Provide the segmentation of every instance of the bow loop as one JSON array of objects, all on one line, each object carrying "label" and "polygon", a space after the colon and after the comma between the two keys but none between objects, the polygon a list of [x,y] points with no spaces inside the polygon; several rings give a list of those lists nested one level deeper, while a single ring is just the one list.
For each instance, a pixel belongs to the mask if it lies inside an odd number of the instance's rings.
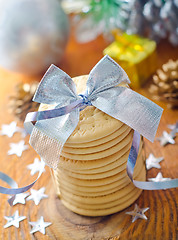
[{"label": "bow loop", "polygon": [[77,100],[76,86],[70,76],[68,75],[63,71],[54,65],[52,64],[47,71],[42,79],[34,96],[33,101],[41,103],[53,105],[54,104],[58,106],[59,107],[70,104],[73,101]]},{"label": "bow loop", "polygon": [[123,82],[128,83],[129,85],[130,81],[127,75],[123,69],[111,58],[107,55],[106,55],[99,61],[91,71],[87,82],[87,88],[86,90],[88,95],[95,95],[98,93],[108,89],[114,87]]},{"label": "bow loop", "polygon": [[138,132],[152,142],[153,142],[159,124],[160,118],[162,114],[162,108],[143,96],[135,92],[128,88],[118,86],[120,87],[111,88],[97,94],[97,98],[92,102],[92,106],[93,105],[102,111],[126,124]]}]

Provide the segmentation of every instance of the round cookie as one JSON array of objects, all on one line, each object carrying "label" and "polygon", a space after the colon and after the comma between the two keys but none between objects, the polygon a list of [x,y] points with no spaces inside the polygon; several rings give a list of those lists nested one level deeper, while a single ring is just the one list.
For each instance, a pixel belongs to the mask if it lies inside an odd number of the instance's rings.
[{"label": "round cookie", "polygon": [[[89,198],[90,199],[94,199],[93,202],[89,201],[88,203],[88,198],[82,197],[79,197],[76,202],[73,198],[74,197],[70,198],[68,195],[67,198],[63,195],[61,198],[63,201],[64,199],[68,202],[73,205],[83,209],[88,209],[93,210],[93,209],[97,210],[102,209],[111,208],[115,206],[119,205],[123,202],[128,201],[126,200],[132,199],[132,196],[135,195],[138,190],[141,192],[142,191],[141,189],[133,188],[131,190],[130,185],[128,185],[128,186],[124,188],[125,192],[125,194],[122,189],[122,197],[118,197],[117,199],[116,195],[118,194],[117,192],[110,194],[109,194],[106,196]],[[144,181],[146,177],[146,172],[143,173],[141,180]],[[103,199],[104,203],[103,204],[99,201],[102,199]],[[86,199],[87,203],[83,202],[84,199]],[[78,201],[80,199],[82,201]],[[114,199],[113,197],[114,195]],[[98,201],[100,202],[97,202]]]},{"label": "round cookie", "polygon": [[[117,167],[110,170],[108,170],[103,172],[92,174],[91,174],[89,170],[87,173],[82,174],[77,172],[77,173],[71,170],[66,170],[61,168],[62,172],[67,175],[74,178],[81,179],[100,179],[108,177],[116,174],[123,171],[125,168],[126,170],[127,159],[125,159],[125,164],[123,164]],[[140,163],[142,156],[142,154],[138,155],[138,157],[137,162]],[[136,168],[135,166],[135,171],[137,171],[137,168],[141,168],[139,167],[143,164],[137,164]]]},{"label": "round cookie", "polygon": [[97,173],[91,173],[90,175],[90,172],[86,173],[83,174],[83,173],[74,172],[65,170],[61,168],[61,169],[65,175],[66,174],[74,178],[83,179],[90,179],[88,180],[95,179],[100,179],[111,176],[123,171],[123,170],[127,168],[126,167],[127,163],[125,161],[125,163],[117,167],[103,172]]},{"label": "round cookie", "polygon": [[[117,160],[123,156],[124,154],[128,153],[128,151],[130,152],[131,143],[124,147],[119,151],[112,155],[108,157],[105,157],[103,158],[90,161],[86,160],[87,161],[79,161],[62,157],[61,155],[60,158],[58,165],[60,169],[60,167],[67,169],[73,169],[77,170],[78,169],[82,170],[93,169],[105,166]],[[125,158],[124,157],[123,162],[121,159],[121,164],[125,162]]]},{"label": "round cookie", "polygon": [[[126,172],[126,170],[124,170],[114,175],[100,179],[82,179],[74,178],[65,174],[61,171],[58,168],[57,173],[59,181],[59,182],[64,181],[70,185],[70,184],[80,186],[85,186],[85,187],[89,186],[89,187],[93,186],[97,186],[106,185],[113,182],[118,181],[123,178],[127,178],[128,176]],[[144,164],[143,161],[138,165],[138,167],[134,172],[134,177],[135,177]]]},{"label": "round cookie", "polygon": [[[68,188],[69,189],[71,188],[77,191],[77,190],[83,192],[87,192],[85,191],[89,192],[89,193],[98,191],[98,192],[102,191],[106,191],[114,188],[126,183],[128,184],[130,180],[129,178],[121,178],[121,179],[111,183],[103,185],[97,186],[83,186],[75,185],[70,183],[70,185],[64,181],[63,181],[62,185]],[[59,180],[56,181],[57,187],[59,189],[60,189],[60,185]]]},{"label": "round cookie", "polygon": [[80,204],[84,205],[86,204],[87,206],[99,204],[100,205],[105,204],[109,202],[111,202],[115,200],[120,199],[124,196],[130,193],[136,187],[131,183],[130,183],[124,187],[113,193],[102,196],[92,197],[84,197],[80,196],[64,191],[63,192],[61,188],[60,190],[61,194],[61,198],[65,197],[66,198],[69,200],[71,199],[71,201],[76,202],[77,202]]},{"label": "round cookie", "polygon": [[64,146],[69,147],[80,148],[84,148],[96,146],[100,145],[109,141],[115,138],[121,134],[119,133],[121,133],[128,129],[128,126],[124,124],[118,129],[117,129],[112,133],[104,137],[90,142],[78,143],[70,143],[66,142]]},{"label": "round cookie", "polygon": [[[101,167],[90,169],[72,169],[71,167],[71,171],[75,170],[73,171],[83,174],[87,174],[88,172],[92,174],[93,173],[98,173],[108,171],[114,168],[118,167],[127,163],[128,157],[130,152],[130,148],[126,153],[119,158],[117,160],[110,163]],[[141,144],[141,148],[139,150],[138,156],[139,155],[142,148],[142,142]]]},{"label": "round cookie", "polygon": [[[132,183],[129,184],[120,190],[113,193],[102,196],[95,197],[85,197],[79,196],[72,194],[68,194],[67,198],[64,193],[61,196],[62,199],[67,199],[67,201],[73,204],[74,202],[75,204],[75,206],[86,209],[99,209],[111,207],[115,206],[117,204],[121,204],[125,199],[127,197],[134,191],[134,192],[138,190]],[[142,170],[139,174],[139,176],[137,180],[144,181],[146,177],[146,171],[147,170],[143,169]],[[101,204],[104,203],[103,205]],[[119,193],[120,191],[120,195]]]},{"label": "round cookie", "polygon": [[128,144],[131,144],[133,135],[133,129],[123,140],[115,145],[111,148],[107,149],[106,150],[95,153],[89,154],[73,154],[61,152],[61,156],[71,159],[76,160],[92,160],[106,157],[112,155],[120,150],[125,146]]},{"label": "round cookie", "polygon": [[82,182],[81,179],[73,178],[74,177],[69,177],[64,174],[59,170],[58,171],[58,178],[60,181],[61,183],[61,180],[69,183],[72,184],[80,186],[90,186],[88,187],[95,186],[100,186],[108,184],[113,182],[118,181],[123,178],[127,177],[127,174],[125,170],[124,170],[118,174],[116,174],[112,176],[105,178],[104,177],[101,182],[101,179],[94,179],[90,180],[86,179],[82,179]]},{"label": "round cookie", "polygon": [[74,205],[76,206],[83,209],[94,210],[110,208],[114,207],[114,206],[122,204],[123,202],[129,199],[131,195],[134,195],[132,194],[138,192],[136,191],[138,190],[134,189],[129,192],[130,193],[125,194],[122,198],[114,200],[115,201],[109,201],[103,204],[85,204],[77,202],[72,201],[70,198],[63,197],[60,199],[63,199],[68,202],[72,204],[76,204]]},{"label": "round cookie", "polygon": [[100,187],[98,188],[92,189],[92,192],[86,191],[89,189],[87,188],[86,187],[85,191],[79,191],[77,188],[76,190],[72,189],[67,186],[63,184],[61,185],[59,184],[61,190],[63,191],[70,192],[72,194],[79,195],[77,196],[89,197],[102,196],[106,194],[109,194],[115,192],[124,187],[128,185],[130,181],[129,180],[128,178],[127,181],[121,181],[120,185],[119,185],[116,187],[112,188],[112,187],[106,190],[102,191],[100,191]]},{"label": "round cookie", "polygon": [[[103,185],[105,186],[96,187],[90,188],[92,187],[86,187],[81,189],[81,186],[80,188],[70,184],[70,185],[65,182],[59,183],[58,187],[63,190],[71,193],[76,195],[83,196],[99,196],[114,192],[122,188],[127,185],[131,182],[130,178],[126,177],[126,178],[123,179],[123,178],[119,181],[118,182],[117,186],[112,186],[113,184],[108,185],[110,186]],[[135,174],[135,178],[137,178],[141,179],[142,175],[145,171],[145,168],[142,164],[142,169]],[[122,180],[126,179],[125,180],[125,181]]]},{"label": "round cookie", "polygon": [[131,205],[140,195],[142,191],[141,189],[136,189],[136,191],[126,199],[123,200],[125,201],[121,204],[116,204],[116,206],[108,208],[102,209],[83,209],[76,206],[62,199],[61,200],[66,207],[72,211],[78,214],[86,216],[103,216],[112,214],[122,210]]},{"label": "round cookie", "polygon": [[106,150],[106,149],[111,148],[115,145],[122,141],[131,131],[130,127],[129,129],[128,127],[127,129],[115,138],[114,138],[108,142],[95,146],[91,147],[83,148],[65,147],[65,145],[62,150],[62,153],[77,154],[90,154]]},{"label": "round cookie", "polygon": [[[71,171],[74,172],[81,174],[89,174],[87,173],[93,174],[105,172],[117,167],[122,167],[122,165],[126,165],[126,160],[129,155],[130,150],[129,152],[128,150],[125,154],[118,159],[108,164],[101,167],[95,168],[91,169],[93,168],[84,169],[80,168],[75,169],[77,168],[71,168]],[[62,168],[67,170],[67,168],[60,167]],[[95,167],[94,165],[93,167]]]}]

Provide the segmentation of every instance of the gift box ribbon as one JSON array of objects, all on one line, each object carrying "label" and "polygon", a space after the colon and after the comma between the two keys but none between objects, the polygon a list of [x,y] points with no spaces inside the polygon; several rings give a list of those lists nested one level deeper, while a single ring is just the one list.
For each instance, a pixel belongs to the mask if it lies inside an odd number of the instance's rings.
[{"label": "gift box ribbon", "polygon": [[156,47],[156,43],[145,38],[140,38],[139,36],[135,35],[129,35],[125,33],[121,35],[114,33],[115,39],[115,41],[109,46],[104,50],[104,54],[108,54],[118,60],[120,64],[126,63],[130,65],[133,65],[139,63],[147,57],[154,51]]},{"label": "gift box ribbon", "polygon": [[[144,52],[145,50],[145,48],[143,47],[145,43],[145,40],[140,40],[140,38],[135,35],[132,35],[130,36],[126,34],[122,34],[124,35],[115,35],[116,41],[119,45],[117,46],[120,47],[120,53],[118,57],[119,60],[120,58],[120,56],[124,58],[120,60],[131,60],[129,57],[132,56],[133,62],[134,60],[134,56],[136,53],[137,52]],[[146,56],[146,53],[144,53],[144,56]],[[121,55],[126,54],[123,56]],[[126,56],[126,59],[125,58]],[[128,56],[128,59],[127,58]]]},{"label": "gift box ribbon", "polygon": [[[43,159],[47,165],[55,169],[57,167],[61,151],[63,146],[76,127],[79,121],[79,112],[89,105],[94,106],[109,115],[119,120],[134,129],[134,134],[131,148],[127,164],[127,171],[128,175],[132,181],[138,188],[150,190],[157,189],[164,189],[178,186],[178,179],[162,182],[146,182],[134,181],[133,176],[134,168],[136,163],[140,141],[140,134],[153,142],[163,110],[157,105],[148,99],[127,87],[120,86],[121,82],[127,84],[131,82],[124,70],[112,59],[106,55],[96,65],[91,71],[87,81],[85,93],[77,94],[75,85],[70,76],[52,64],[40,83],[33,100],[37,102],[55,106],[50,110],[28,113],[24,125],[27,131],[31,134],[30,139],[30,144]],[[7,194],[18,194],[20,189],[9,189]],[[26,191],[35,183],[36,179],[33,183],[21,189],[20,193]]]}]

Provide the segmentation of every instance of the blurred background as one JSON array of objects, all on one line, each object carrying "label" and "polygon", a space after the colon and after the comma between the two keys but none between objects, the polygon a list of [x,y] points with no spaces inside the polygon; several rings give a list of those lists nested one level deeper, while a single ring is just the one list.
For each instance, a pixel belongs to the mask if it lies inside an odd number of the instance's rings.
[{"label": "blurred background", "polygon": [[140,93],[144,88],[144,94],[156,101],[160,101],[166,104],[165,106],[171,108],[177,108],[178,104],[178,63],[177,59],[178,53],[178,0],[60,0],[0,0],[0,76],[1,88],[0,92],[2,96],[7,93],[4,89],[14,86],[9,89],[9,110],[17,117],[23,121],[27,112],[38,108],[38,104],[32,103],[31,99],[42,76],[51,64],[57,65],[72,77],[89,73],[93,66],[106,54],[110,56],[124,68],[128,75],[131,81],[131,87]]}]

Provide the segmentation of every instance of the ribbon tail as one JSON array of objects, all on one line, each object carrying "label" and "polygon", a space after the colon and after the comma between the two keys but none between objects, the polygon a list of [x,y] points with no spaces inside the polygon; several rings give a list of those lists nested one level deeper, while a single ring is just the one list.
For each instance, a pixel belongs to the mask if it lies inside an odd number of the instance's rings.
[{"label": "ribbon tail", "polygon": [[63,146],[76,127],[78,123],[79,119],[79,109],[77,108],[72,111],[72,112],[59,117],[54,118],[43,121],[37,121],[32,131],[30,138],[30,144],[41,157],[48,166],[53,168],[55,169],[57,168],[60,156]]},{"label": "ribbon tail", "polygon": [[[40,177],[43,172],[45,166],[43,166],[40,171],[38,175],[38,176],[35,181],[34,181],[30,184],[24,187],[18,188],[18,186],[16,182],[11,178],[7,175],[1,172],[0,173],[0,179],[8,184],[11,188],[7,188],[0,186],[0,193],[5,194],[14,195],[22,193],[28,191],[36,182]],[[13,205],[13,203],[15,196],[12,196],[8,201],[11,206]]]},{"label": "ribbon tail", "polygon": [[133,183],[136,187],[145,190],[157,190],[174,188],[178,187],[178,179],[174,179],[167,181],[152,182],[142,181],[137,181],[133,179],[134,168],[135,168],[137,156],[138,156],[138,152],[140,143],[140,134],[136,131],[134,131],[133,139],[131,148],[128,159],[127,164],[127,173],[129,177]]},{"label": "ribbon tail", "polygon": [[[2,172],[0,172],[0,179],[4,182],[8,184],[10,186],[12,187],[10,188],[18,188],[18,184],[11,178],[9,176]],[[0,193],[4,193],[2,192],[1,191],[1,187],[0,189]]]},{"label": "ribbon tail", "polygon": [[124,123],[140,133],[141,135],[145,137],[152,142],[153,142],[159,124],[163,109],[148,99],[141,95],[135,92],[128,88],[118,86],[120,87],[115,87],[96,94],[96,99],[91,100],[92,104],[93,105],[102,111]]},{"label": "ribbon tail", "polygon": [[171,180],[166,181],[152,182],[144,182],[133,180],[133,184],[138,188],[145,190],[159,190],[166,189],[177,188],[178,186],[178,179],[173,179]]},{"label": "ribbon tail", "polygon": [[49,110],[33,112],[28,113],[26,117],[24,122],[24,126],[27,132],[30,134],[32,133],[34,126],[37,121],[46,120],[56,118],[67,114],[71,112],[76,108],[82,106],[82,101],[84,100],[80,99],[73,102],[66,106],[59,108],[57,108]]}]

